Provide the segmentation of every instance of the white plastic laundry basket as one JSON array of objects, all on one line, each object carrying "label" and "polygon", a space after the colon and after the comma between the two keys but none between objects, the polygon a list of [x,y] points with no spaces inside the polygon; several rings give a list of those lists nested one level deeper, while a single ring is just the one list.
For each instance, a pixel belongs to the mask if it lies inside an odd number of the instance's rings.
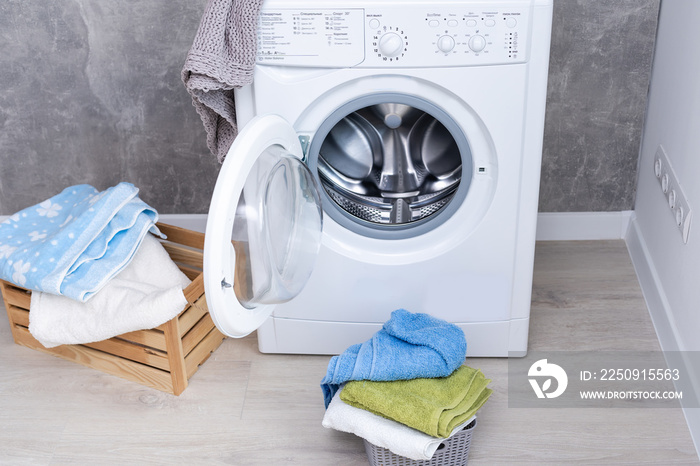
[{"label": "white plastic laundry basket", "polygon": [[439,445],[431,460],[414,460],[397,455],[387,449],[376,446],[365,440],[364,444],[371,466],[463,466],[467,465],[472,433],[477,424],[475,419],[456,434]]}]

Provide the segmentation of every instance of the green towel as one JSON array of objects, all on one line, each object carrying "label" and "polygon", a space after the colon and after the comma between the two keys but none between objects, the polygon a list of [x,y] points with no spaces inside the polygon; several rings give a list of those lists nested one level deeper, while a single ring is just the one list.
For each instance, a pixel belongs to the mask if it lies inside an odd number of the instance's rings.
[{"label": "green towel", "polygon": [[461,366],[449,376],[442,378],[423,378],[385,382],[371,381],[352,381],[347,383],[340,394],[341,400],[350,405],[398,422],[435,437],[447,438],[454,428],[472,417],[487,400],[493,391],[486,387],[491,380],[486,378],[480,370],[465,366]]}]

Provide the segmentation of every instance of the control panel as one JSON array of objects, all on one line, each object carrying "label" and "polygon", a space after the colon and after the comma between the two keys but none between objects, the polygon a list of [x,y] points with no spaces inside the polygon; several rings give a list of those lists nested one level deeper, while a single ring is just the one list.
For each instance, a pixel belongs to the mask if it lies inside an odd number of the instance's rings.
[{"label": "control panel", "polygon": [[257,35],[257,53],[256,60],[257,64],[284,66],[340,67],[352,67],[364,62],[365,49],[364,44],[365,39],[364,10],[359,9],[288,9],[262,10],[259,17]]},{"label": "control panel", "polygon": [[440,4],[427,2],[421,5],[407,3],[399,8],[376,8],[369,6],[364,8],[278,9],[262,11],[259,19],[257,63],[263,65],[324,67],[428,67],[465,66],[522,63],[527,60],[530,8],[521,2],[512,6],[506,4],[456,2]]}]

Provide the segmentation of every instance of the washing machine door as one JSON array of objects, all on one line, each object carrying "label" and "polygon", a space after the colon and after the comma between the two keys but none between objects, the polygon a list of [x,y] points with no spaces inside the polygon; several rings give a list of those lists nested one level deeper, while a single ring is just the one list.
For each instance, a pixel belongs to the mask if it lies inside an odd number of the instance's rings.
[{"label": "washing machine door", "polygon": [[208,216],[205,239],[203,272],[206,298],[213,321],[224,334],[234,337],[242,337],[257,329],[273,311],[275,305],[291,300],[302,290],[311,274],[321,242],[322,226],[322,212],[319,192],[312,174],[302,160],[302,149],[296,133],[288,122],[275,114],[255,118],[239,133],[226,156],[216,183]]}]

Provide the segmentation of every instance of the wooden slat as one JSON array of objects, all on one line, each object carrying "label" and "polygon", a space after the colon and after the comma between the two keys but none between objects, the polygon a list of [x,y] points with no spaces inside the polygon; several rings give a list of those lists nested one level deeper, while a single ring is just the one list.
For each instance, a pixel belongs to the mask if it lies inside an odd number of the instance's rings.
[{"label": "wooden slat", "polygon": [[140,330],[120,335],[115,338],[119,338],[163,351],[167,351],[167,348],[163,332],[155,330]]},{"label": "wooden slat", "polygon": [[167,322],[164,334],[168,348],[168,358],[173,392],[176,396],[180,394],[186,389],[188,382],[186,371],[183,348],[183,342],[180,337],[179,324],[177,317]]},{"label": "wooden slat", "polygon": [[19,328],[17,343],[30,348],[44,352],[114,375],[166,392],[173,393],[170,375],[167,371],[164,371],[108,354],[80,345],[64,345],[48,349],[44,347],[32,337],[27,329]]},{"label": "wooden slat", "polygon": [[204,315],[208,313],[208,309],[206,304],[206,300],[204,296],[202,296],[189,307],[187,311],[183,313],[179,316],[181,337],[192,329],[192,328]]},{"label": "wooden slat", "polygon": [[203,256],[201,251],[191,249],[186,247],[171,243],[163,242],[162,245],[169,255],[172,260],[177,263],[184,263],[190,266],[201,268],[203,267]]},{"label": "wooden slat", "polygon": [[18,308],[14,306],[9,305],[5,303],[6,312],[10,326],[10,328],[14,341],[17,342],[20,337],[19,332],[23,329],[29,325],[29,312],[24,309]]},{"label": "wooden slat", "polygon": [[200,275],[195,279],[185,288],[184,293],[186,299],[189,303],[193,303],[198,299],[204,294],[204,290],[203,275]]},{"label": "wooden slat", "polygon": [[5,295],[5,291],[6,289],[10,284],[7,282],[1,279],[0,280],[0,292],[2,292],[3,301],[6,301]]},{"label": "wooden slat", "polygon": [[198,367],[208,359],[212,352],[218,348],[226,337],[215,328],[185,357],[188,378],[191,378],[193,374],[197,371]]},{"label": "wooden slat", "polygon": [[[187,321],[183,322],[182,317],[188,315],[192,307],[203,308],[208,312],[208,308],[206,305],[206,301],[204,298],[204,292],[203,281],[201,274],[189,285],[183,290],[185,297],[189,304],[185,308],[176,318],[181,319],[180,326],[181,331],[185,328],[184,332],[188,331],[195,322],[201,318],[202,314],[194,320],[194,322],[188,323]],[[158,330],[164,331],[167,323],[155,328]],[[199,309],[195,313],[201,312]]]},{"label": "wooden slat", "polygon": [[6,309],[9,318],[12,325],[18,325],[26,327],[30,326],[29,325],[29,311],[25,309],[19,308],[14,306],[10,306],[10,307]]},{"label": "wooden slat", "polygon": [[202,341],[215,326],[209,314],[206,314],[187,334],[182,337],[182,342],[184,354],[187,355]]},{"label": "wooden slat", "polygon": [[164,352],[134,344],[117,338],[91,343],[84,344],[83,346],[89,347],[100,351],[122,357],[163,370],[169,371],[170,367],[167,354]]},{"label": "wooden slat", "polygon": [[2,289],[3,297],[6,303],[12,305],[26,309],[30,308],[31,295],[25,289],[17,287],[6,282],[3,282]]},{"label": "wooden slat", "polygon": [[202,272],[200,269],[196,268],[192,268],[185,265],[180,264],[178,266],[181,272],[182,272],[191,280],[193,280],[197,278]]},{"label": "wooden slat", "polygon": [[[199,299],[195,300],[189,304],[185,308],[176,318],[180,320],[180,327],[181,336],[191,329],[191,328],[202,316],[208,312],[208,306],[207,308],[205,297],[202,295]],[[155,328],[155,329],[161,331],[165,331],[167,322]]]},{"label": "wooden slat", "polygon": [[[86,346],[107,353],[126,358],[164,370],[169,370],[168,360],[165,352],[132,343],[128,341],[113,338],[108,340],[84,344]],[[7,310],[13,324],[26,328],[29,326],[29,311],[14,307]]]},{"label": "wooden slat", "polygon": [[185,245],[194,248],[202,250],[204,249],[204,241],[205,235],[202,233],[196,232],[178,227],[161,223],[157,223],[158,228],[166,235],[168,241]]}]

